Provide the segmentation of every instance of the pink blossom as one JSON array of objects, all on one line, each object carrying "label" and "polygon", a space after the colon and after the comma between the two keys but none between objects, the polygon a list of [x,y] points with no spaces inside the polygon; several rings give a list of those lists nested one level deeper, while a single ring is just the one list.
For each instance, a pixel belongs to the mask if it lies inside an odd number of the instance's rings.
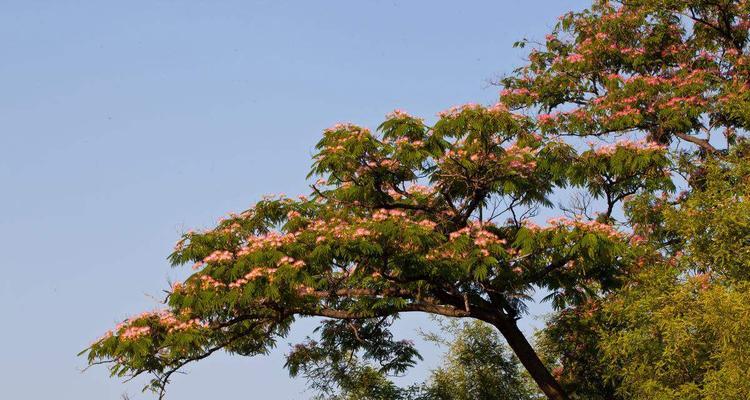
[{"label": "pink blossom", "polygon": [[566,59],[566,60],[571,63],[577,63],[583,61],[584,59],[583,55],[576,53],[568,55]]},{"label": "pink blossom", "polygon": [[556,118],[553,115],[549,114],[539,114],[538,117],[539,123],[544,125],[552,123],[554,123]]},{"label": "pink blossom", "polygon": [[424,228],[430,230],[434,230],[437,225],[436,223],[429,220],[423,220],[419,222],[419,225]]},{"label": "pink blossom", "polygon": [[132,327],[132,326],[125,329],[125,331],[120,334],[120,337],[127,340],[140,338],[140,337],[148,335],[151,331],[151,328],[149,326],[137,327]]},{"label": "pink blossom", "polygon": [[434,188],[422,185],[418,185],[416,184],[411,186],[406,189],[407,193],[411,194],[430,195],[434,192]]},{"label": "pink blossom", "polygon": [[217,250],[202,260],[207,263],[214,263],[231,261],[234,257],[234,253],[227,251]]}]

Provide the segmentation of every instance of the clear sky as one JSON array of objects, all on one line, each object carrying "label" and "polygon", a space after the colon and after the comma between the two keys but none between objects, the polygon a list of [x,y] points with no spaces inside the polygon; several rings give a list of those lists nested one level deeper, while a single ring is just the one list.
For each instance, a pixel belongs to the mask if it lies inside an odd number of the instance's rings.
[{"label": "clear sky", "polygon": [[[522,52],[510,46],[521,37],[542,38],[565,10],[585,7],[586,1],[530,0],[460,1],[65,1],[3,0],[0,15],[0,248],[0,310],[0,386],[6,399],[117,399],[125,391],[134,399],[154,398],[139,392],[142,381],[123,384],[100,367],[81,374],[85,361],[75,355],[107,329],[130,314],[155,308],[169,279],[184,276],[185,271],[170,269],[165,259],[180,234],[187,229],[208,227],[230,211],[242,211],[266,193],[308,194],[306,177],[314,144],[325,127],[344,120],[374,127],[395,107],[430,119],[439,111],[464,102],[492,103],[498,91],[488,82],[522,64]],[[304,381],[290,379],[281,364],[288,347],[284,341],[270,356],[251,359],[220,355],[192,366],[170,386],[170,399],[240,398],[245,399],[305,399]],[[424,317],[409,317],[399,322],[398,335],[413,338],[416,326],[432,326]],[[408,379],[421,379],[437,357],[437,351],[425,346],[426,365]],[[310,333],[311,322],[301,322],[288,341],[293,342]]]}]

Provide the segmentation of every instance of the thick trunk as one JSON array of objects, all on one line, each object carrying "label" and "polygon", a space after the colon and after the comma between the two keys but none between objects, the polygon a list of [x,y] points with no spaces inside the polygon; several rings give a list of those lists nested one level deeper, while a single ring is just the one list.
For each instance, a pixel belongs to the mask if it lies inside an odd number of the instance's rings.
[{"label": "thick trunk", "polygon": [[502,318],[497,319],[492,322],[498,329],[505,338],[509,345],[525,368],[548,399],[555,400],[568,400],[567,396],[559,384],[541,361],[533,348],[522,333],[518,328],[516,322],[513,320]]}]

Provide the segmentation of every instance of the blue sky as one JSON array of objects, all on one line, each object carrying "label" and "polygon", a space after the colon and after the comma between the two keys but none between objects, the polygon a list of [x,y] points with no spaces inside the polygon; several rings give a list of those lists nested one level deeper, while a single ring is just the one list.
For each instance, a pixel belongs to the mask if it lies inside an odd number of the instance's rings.
[{"label": "blue sky", "polygon": [[[242,211],[266,193],[308,194],[306,179],[313,147],[323,129],[342,120],[374,127],[395,107],[429,118],[450,106],[467,102],[492,103],[498,91],[488,82],[522,64],[522,52],[510,46],[517,38],[542,38],[564,11],[585,7],[586,1],[296,1],[3,1],[0,16],[0,181],[3,195],[0,199],[0,301],[2,305],[0,381],[5,399],[117,399],[125,391],[134,399],[154,398],[139,392],[142,380],[126,384],[108,378],[105,367],[79,373],[85,362],[75,355],[113,324],[133,313],[155,308],[168,281],[184,276],[186,271],[170,269],[165,259],[182,231],[210,226],[227,212]],[[261,399],[305,399],[304,381],[289,379],[282,365],[287,346],[284,341],[270,356],[251,359],[220,355],[193,366],[170,387],[172,399],[234,398]],[[433,326],[425,317],[408,317],[398,323],[399,336],[414,337],[416,328]],[[425,346],[426,364],[407,379],[422,379],[440,354]],[[312,322],[301,322],[287,341],[294,342],[311,332]]]}]

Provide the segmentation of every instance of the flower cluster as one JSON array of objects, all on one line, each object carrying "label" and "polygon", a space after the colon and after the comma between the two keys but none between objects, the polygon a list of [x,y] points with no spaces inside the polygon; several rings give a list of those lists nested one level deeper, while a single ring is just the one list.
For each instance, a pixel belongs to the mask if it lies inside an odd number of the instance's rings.
[{"label": "flower cluster", "polygon": [[234,260],[234,255],[232,252],[223,250],[217,250],[202,260],[205,263],[213,263],[228,262]]},{"label": "flower cluster", "polygon": [[265,234],[252,236],[246,238],[246,245],[240,248],[237,254],[239,256],[247,255],[252,252],[264,249],[276,249],[284,245],[292,243],[297,239],[297,233],[282,234],[278,232],[272,231]]},{"label": "flower cluster", "polygon": [[383,221],[387,219],[392,217],[398,219],[407,218],[407,213],[401,210],[395,209],[378,209],[371,216],[372,220],[377,221]]},{"label": "flower cluster", "polygon": [[311,287],[301,284],[297,286],[297,293],[302,296],[307,295],[313,294],[315,291],[315,289]]},{"label": "flower cluster", "polygon": [[580,62],[584,60],[584,56],[580,54],[575,53],[568,56],[567,55],[566,61],[570,63],[576,63]]},{"label": "flower cluster", "polygon": [[[149,335],[154,332],[154,326],[165,329],[169,333],[180,331],[185,331],[190,329],[205,328],[209,325],[197,318],[192,318],[183,320],[168,310],[158,310],[160,311],[145,312],[133,317],[127,319],[116,326],[115,329],[120,340],[135,340]],[[96,342],[100,342],[114,336],[112,331],[108,331],[104,336]]]},{"label": "flower cluster", "polygon": [[596,233],[606,236],[612,239],[620,239],[624,237],[623,233],[616,230],[612,225],[606,224],[593,220],[588,221],[578,218],[557,217],[547,220],[548,227],[542,228],[537,225],[530,222],[525,222],[524,224],[525,228],[533,231],[550,230],[556,230],[562,228],[568,228],[577,229],[589,232]]},{"label": "flower cluster", "polygon": [[463,113],[467,111],[485,111],[490,114],[503,114],[508,112],[507,107],[502,103],[498,102],[489,107],[484,107],[476,103],[469,103],[462,105],[458,106],[454,106],[448,109],[449,110],[442,111],[437,114],[440,118],[449,119],[457,118]]},{"label": "flower cluster", "polygon": [[[480,150],[472,147],[476,141],[468,141],[460,140],[455,143],[455,148],[446,149],[443,155],[436,160],[443,170],[448,170],[454,168],[456,162],[460,162],[460,158],[468,158],[468,160],[477,165],[488,165],[495,169],[502,166],[504,170],[510,170],[523,175],[527,175],[534,171],[537,165],[535,160],[538,150],[527,146],[520,146],[515,142],[505,148],[501,147],[505,139],[500,137],[494,137],[491,142],[497,146],[487,150]],[[451,164],[446,164],[446,160],[451,160]]]},{"label": "flower cluster", "polygon": [[500,95],[504,97],[511,96],[537,96],[537,95],[527,88],[515,88],[513,89],[505,89],[501,90]]},{"label": "flower cluster", "polygon": [[389,119],[403,120],[410,119],[415,119],[420,121],[423,119],[417,118],[416,118],[400,109],[396,109],[386,115],[386,118]]},{"label": "flower cluster", "polygon": [[436,227],[436,223],[427,219],[416,221],[410,218],[407,213],[402,210],[396,209],[378,209],[370,217],[372,221],[379,222],[392,219],[419,226],[427,230],[432,230]]},{"label": "flower cluster", "polygon": [[[377,159],[368,161],[365,165],[372,169],[379,168],[384,168],[388,170],[394,171],[398,169],[401,165],[399,161],[394,159],[382,158],[384,159]],[[357,171],[360,172],[362,171]]]},{"label": "flower cluster", "polygon": [[513,143],[505,149],[506,155],[510,158],[508,165],[509,168],[526,174],[531,172],[536,168],[537,162],[533,159],[536,155],[537,151],[530,147],[519,147],[517,143]]},{"label": "flower cluster", "polygon": [[480,253],[486,258],[490,255],[488,247],[496,245],[504,245],[508,242],[504,239],[500,238],[495,234],[485,229],[487,226],[491,226],[491,224],[472,221],[469,225],[459,230],[453,232],[449,234],[449,240],[454,241],[463,236],[467,236],[473,239],[473,244],[478,248]]},{"label": "flower cluster", "polygon": [[274,268],[255,268],[242,277],[236,280],[228,285],[229,289],[239,288],[243,286],[249,282],[254,280],[265,275],[271,275],[277,270]]},{"label": "flower cluster", "polygon": [[428,196],[433,194],[436,190],[432,187],[421,185],[416,184],[411,186],[406,189],[406,192],[410,194],[416,194],[424,196]]},{"label": "flower cluster", "polygon": [[424,146],[424,142],[420,140],[410,140],[409,138],[405,137],[398,137],[393,143],[397,146],[401,147],[406,146],[410,146],[415,148],[419,148]]},{"label": "flower cluster", "polygon": [[323,133],[330,133],[344,131],[366,131],[366,128],[362,128],[356,125],[349,123],[338,123],[334,125],[325,129]]},{"label": "flower cluster", "polygon": [[151,333],[151,328],[148,326],[143,326],[139,327],[131,326],[127,328],[119,335],[121,339],[128,340],[138,339],[139,338],[147,335]]},{"label": "flower cluster", "polygon": [[213,278],[212,276],[203,274],[205,275],[200,275],[201,288],[205,290],[210,289],[218,289],[226,287],[226,284]]},{"label": "flower cluster", "polygon": [[168,332],[183,331],[196,328],[205,328],[209,325],[197,318],[194,318],[182,321],[175,316],[172,312],[166,311],[161,311],[156,314],[158,316],[160,325],[167,327]]},{"label": "flower cluster", "polygon": [[437,115],[441,118],[454,118],[459,116],[463,112],[467,110],[478,110],[482,109],[482,106],[476,103],[468,103],[466,104],[452,107],[447,110],[439,112]]},{"label": "flower cluster", "polygon": [[[635,140],[622,139],[613,144],[600,146],[593,151],[597,155],[608,156],[614,154],[619,149],[624,149],[636,151],[652,152],[653,151],[661,152],[665,150],[665,146],[643,139],[633,141]],[[589,141],[589,145],[593,147],[593,143]]]},{"label": "flower cluster", "polygon": [[302,260],[297,260],[291,257],[287,256],[282,256],[277,263],[277,266],[287,265],[291,265],[293,267],[298,269],[303,267],[307,264]]}]

